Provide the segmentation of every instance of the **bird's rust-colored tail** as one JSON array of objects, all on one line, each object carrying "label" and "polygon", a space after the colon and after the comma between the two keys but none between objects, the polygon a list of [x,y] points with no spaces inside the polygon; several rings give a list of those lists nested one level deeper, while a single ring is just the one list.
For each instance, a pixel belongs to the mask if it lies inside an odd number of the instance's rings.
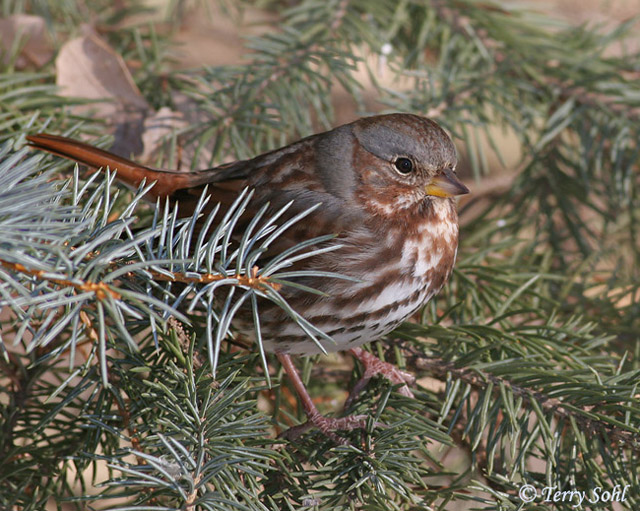
[{"label": "bird's rust-colored tail", "polygon": [[190,183],[189,175],[185,173],[160,170],[150,168],[114,154],[97,148],[85,143],[70,138],[40,133],[42,134],[30,135],[26,137],[31,147],[51,153],[77,162],[96,169],[107,169],[116,170],[118,179],[136,189],[144,179],[148,183],[157,182],[150,192],[150,198],[170,196],[177,189],[188,187]]}]

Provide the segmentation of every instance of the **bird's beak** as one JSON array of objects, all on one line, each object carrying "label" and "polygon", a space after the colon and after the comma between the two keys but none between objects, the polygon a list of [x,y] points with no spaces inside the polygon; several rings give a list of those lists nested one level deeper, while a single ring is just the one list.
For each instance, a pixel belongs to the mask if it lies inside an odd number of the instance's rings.
[{"label": "bird's beak", "polygon": [[463,195],[469,193],[469,189],[461,182],[450,168],[445,168],[440,174],[433,178],[429,185],[424,188],[427,195],[446,198],[459,195]]}]

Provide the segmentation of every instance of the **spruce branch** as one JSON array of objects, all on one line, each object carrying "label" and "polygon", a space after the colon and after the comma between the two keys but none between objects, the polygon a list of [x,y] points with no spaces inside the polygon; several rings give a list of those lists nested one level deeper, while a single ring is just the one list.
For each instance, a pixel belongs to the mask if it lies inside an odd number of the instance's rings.
[{"label": "spruce branch", "polygon": [[[543,412],[553,414],[558,418],[566,420],[570,424],[574,422],[584,431],[601,435],[609,442],[609,447],[614,449],[622,447],[636,451],[640,450],[640,428],[629,425],[612,418],[602,417],[592,411],[597,408],[597,404],[592,404],[587,407],[580,407],[565,402],[561,399],[552,397],[545,392],[533,390],[516,384],[509,379],[496,376],[487,371],[482,371],[476,368],[470,368],[462,367],[454,362],[438,358],[427,357],[413,346],[404,346],[404,350],[409,366],[413,369],[427,371],[430,375],[445,380],[451,377],[465,383],[478,390],[486,390],[490,388],[496,396],[506,388],[516,397],[521,398],[525,404],[531,406],[534,401],[540,406]],[[638,397],[633,393],[627,397],[631,403]],[[624,396],[619,397],[621,404],[626,400]],[[626,376],[631,380],[635,378],[633,374]]]},{"label": "spruce branch", "polygon": [[[0,264],[4,270],[3,304],[10,305],[23,322],[15,342],[19,342],[27,329],[33,336],[26,347],[28,351],[47,346],[71,324],[71,334],[63,344],[54,343],[56,354],[69,347],[73,350],[88,328],[98,337],[103,380],[107,384],[105,358],[108,335],[115,334],[125,339],[131,349],[136,349],[136,343],[125,325],[126,315],[137,321],[146,317],[152,330],[171,316],[185,322],[190,321],[178,308],[184,300],[189,299],[188,312],[204,305],[209,326],[207,333],[210,362],[215,372],[221,340],[227,336],[233,316],[241,304],[255,293],[280,305],[312,338],[328,336],[300,317],[277,292],[284,285],[291,285],[289,278],[314,275],[318,272],[282,272],[293,263],[340,247],[314,248],[331,237],[307,240],[289,249],[261,269],[254,263],[283,232],[312,212],[315,206],[277,225],[277,221],[292,204],[287,204],[267,218],[265,205],[249,225],[237,249],[231,249],[232,232],[251,198],[251,193],[243,192],[218,225],[214,222],[219,208],[212,208],[196,240],[189,236],[209,202],[205,191],[192,217],[184,220],[177,220],[177,210],[156,217],[152,226],[135,233],[131,229],[136,207],[150,187],[143,184],[129,206],[115,218],[110,219],[114,201],[109,188],[114,176],[108,173],[104,181],[90,195],[82,210],[71,214],[64,203],[67,187],[52,189],[50,198],[38,198],[49,206],[28,213],[34,223],[42,216],[51,217],[50,209],[59,206],[65,213],[63,226],[75,234],[75,239],[67,234],[51,242],[49,228],[46,242],[40,242],[38,249],[45,252],[55,248],[51,265],[42,256],[37,260],[28,256],[33,250],[33,233],[28,241],[18,238]],[[3,167],[12,167],[4,176],[23,176],[32,171],[33,161],[9,158]],[[16,219],[7,214],[0,221],[0,237],[9,240],[8,230]],[[71,202],[75,206],[90,189],[86,186],[79,190],[76,175]],[[177,296],[171,290],[171,284],[186,284]],[[23,190],[18,179],[8,193],[15,196],[16,189]],[[226,304],[220,316],[215,310],[221,302]],[[235,286],[241,289],[240,297],[233,296]],[[225,286],[230,289],[225,298],[220,298]],[[266,371],[266,359],[261,346],[263,365]],[[80,239],[80,230],[90,233]],[[326,272],[323,277],[340,277]],[[65,307],[65,315],[58,312],[60,307]],[[258,304],[254,299],[251,303],[255,310]],[[123,234],[127,239],[117,241]],[[17,258],[28,263],[15,262]]]}]

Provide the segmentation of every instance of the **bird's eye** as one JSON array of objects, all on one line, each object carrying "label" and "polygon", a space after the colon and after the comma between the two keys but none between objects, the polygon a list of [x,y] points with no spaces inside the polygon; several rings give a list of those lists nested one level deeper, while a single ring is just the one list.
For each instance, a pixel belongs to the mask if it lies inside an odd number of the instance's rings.
[{"label": "bird's eye", "polygon": [[397,158],[394,163],[395,168],[402,174],[408,174],[413,171],[413,164],[411,160],[407,158]]}]

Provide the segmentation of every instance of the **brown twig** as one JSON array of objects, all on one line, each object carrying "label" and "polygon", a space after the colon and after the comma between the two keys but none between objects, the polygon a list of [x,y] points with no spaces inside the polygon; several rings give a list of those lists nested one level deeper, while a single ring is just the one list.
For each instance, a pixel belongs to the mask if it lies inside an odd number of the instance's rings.
[{"label": "brown twig", "polygon": [[[259,269],[257,266],[253,266],[249,275],[236,274],[231,276],[219,274],[212,274],[208,273],[199,275],[195,277],[188,276],[181,273],[172,273],[171,276],[154,270],[147,270],[152,276],[155,281],[174,282],[190,284],[190,283],[205,284],[231,278],[237,280],[239,285],[260,289],[269,288],[278,291],[283,285],[270,281],[269,278],[258,275]],[[132,275],[130,272],[128,275]]]},{"label": "brown twig", "polygon": [[[173,272],[169,275],[153,270],[147,270],[156,281],[206,284],[230,278],[237,280],[239,285],[250,287],[257,289],[271,288],[277,291],[283,286],[279,283],[271,282],[268,278],[258,275],[259,267],[254,266],[249,275],[236,274],[231,276],[226,275],[205,273],[195,277]],[[16,272],[32,276],[56,284],[66,287],[70,287],[83,292],[93,292],[99,300],[103,300],[109,295],[115,300],[121,299],[121,294],[114,290],[107,283],[90,281],[80,282],[48,276],[44,270],[29,269],[20,263],[9,262],[0,259],[0,266]],[[134,272],[128,272],[127,276],[132,276]]]},{"label": "brown twig", "polygon": [[108,295],[117,300],[121,298],[121,295],[106,284],[101,282],[96,283],[91,281],[79,282],[75,282],[70,280],[47,276],[47,272],[43,270],[29,269],[20,263],[16,263],[0,260],[0,266],[16,272],[32,276],[56,284],[66,287],[71,287],[79,291],[86,292],[93,292],[99,300],[104,300]]},{"label": "brown twig", "polygon": [[559,399],[551,397],[542,392],[519,386],[506,379],[474,369],[459,367],[454,363],[440,358],[431,358],[413,347],[404,344],[403,348],[407,353],[407,364],[412,366],[414,370],[426,370],[436,377],[445,379],[449,374],[477,389],[486,389],[492,383],[495,393],[499,393],[501,385],[510,389],[515,396],[522,398],[525,403],[531,403],[535,400],[543,411],[554,414],[557,418],[569,420],[573,419],[583,431],[604,434],[612,444],[624,445],[635,451],[640,452],[640,434],[630,431],[624,431],[600,419],[586,416],[589,410],[585,409],[578,410]]}]

